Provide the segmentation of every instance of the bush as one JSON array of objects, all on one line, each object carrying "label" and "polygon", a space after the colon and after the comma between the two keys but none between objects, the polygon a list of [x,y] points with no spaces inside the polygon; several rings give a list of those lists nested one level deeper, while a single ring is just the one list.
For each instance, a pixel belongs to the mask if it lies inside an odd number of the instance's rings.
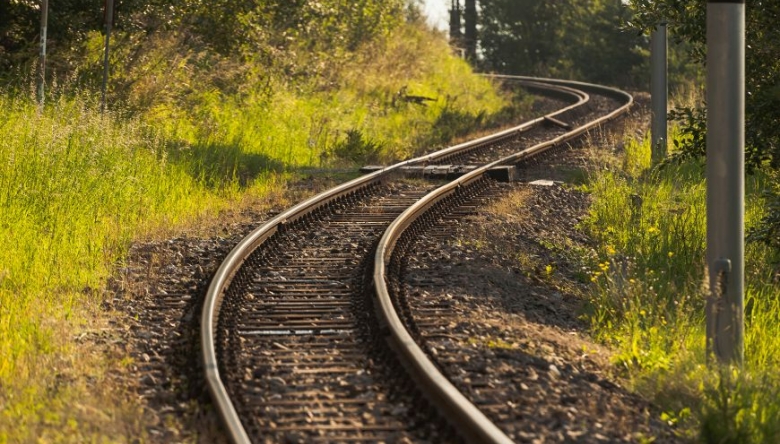
[{"label": "bush", "polygon": [[765,214],[759,225],[748,231],[748,240],[761,242],[773,248],[776,252],[780,253],[780,172],[774,172],[769,175],[767,186],[762,193],[765,203]]},{"label": "bush", "polygon": [[345,138],[337,143],[333,150],[336,157],[343,160],[347,160],[354,164],[363,164],[378,163],[384,145],[364,136],[359,130],[353,129],[347,131]]}]

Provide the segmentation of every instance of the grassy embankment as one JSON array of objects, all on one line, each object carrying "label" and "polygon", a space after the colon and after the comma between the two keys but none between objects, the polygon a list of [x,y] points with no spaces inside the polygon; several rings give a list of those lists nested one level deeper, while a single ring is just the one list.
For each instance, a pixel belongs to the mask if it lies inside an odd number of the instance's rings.
[{"label": "grassy embankment", "polygon": [[[388,36],[361,48],[350,60],[329,73],[331,86],[323,88],[321,79],[291,81],[280,75],[264,75],[262,84],[236,85],[238,92],[232,96],[206,85],[187,85],[191,99],[185,107],[162,101],[127,112],[139,103],[128,103],[125,110],[112,103],[113,112],[101,117],[94,99],[62,91],[51,96],[41,111],[29,96],[0,90],[0,332],[0,442],[54,441],[79,442],[128,439],[142,435],[135,405],[120,387],[112,387],[108,375],[130,362],[115,362],[74,340],[86,331],[100,330],[105,319],[99,308],[103,285],[132,240],[184,227],[196,218],[211,216],[249,196],[259,197],[282,186],[296,168],[352,164],[408,156],[416,149],[443,142],[504,115],[511,101],[487,81],[471,74],[468,65],[451,55],[444,39],[413,24],[402,24]],[[182,82],[196,75],[197,66],[165,66],[169,82]],[[435,98],[424,107],[394,99],[404,86],[408,93]],[[99,60],[98,35],[85,46],[85,55]],[[141,89],[155,81],[141,77],[136,95],[150,97]],[[159,67],[155,58],[159,46],[148,53],[149,65]],[[262,66],[249,66],[248,70],[262,71]]]},{"label": "grassy embankment", "polygon": [[[707,285],[705,281],[706,195],[703,160],[690,160],[657,169],[651,168],[649,141],[639,142],[628,137],[620,166],[594,173],[585,186],[594,199],[586,226],[599,245],[599,262],[592,264],[592,312],[588,314],[597,337],[616,348],[616,360],[638,391],[647,395],[663,410],[663,419],[675,426],[681,435],[708,443],[771,443],[780,441],[780,375],[777,370],[780,359],[780,283],[777,278],[778,253],[761,243],[749,242],[746,247],[746,308],[745,363],[743,369],[708,367],[705,358],[704,309]],[[763,171],[747,177],[746,224],[748,230],[756,225],[766,210],[760,191],[773,183]]]}]

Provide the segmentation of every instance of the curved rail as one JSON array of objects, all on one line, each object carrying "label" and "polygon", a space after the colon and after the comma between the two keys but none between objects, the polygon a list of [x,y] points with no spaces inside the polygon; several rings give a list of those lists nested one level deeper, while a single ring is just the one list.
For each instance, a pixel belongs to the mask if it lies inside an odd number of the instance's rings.
[{"label": "curved rail", "polygon": [[[403,355],[415,377],[424,380],[430,398],[449,413],[448,417],[472,442],[489,443],[507,443],[512,441],[500,430],[443,375],[413,338],[400,319],[394,307],[387,284],[386,268],[393,253],[393,246],[406,229],[436,203],[455,193],[456,189],[474,182],[486,173],[493,166],[517,162],[523,159],[540,153],[561,143],[574,138],[594,127],[625,113],[634,101],[629,94],[619,90],[589,84],[575,83],[579,86],[625,99],[626,103],[609,114],[551,140],[526,149],[516,154],[483,166],[433,191],[405,211],[388,227],[379,243],[375,254],[374,277],[374,284],[381,310],[398,351]],[[553,81],[569,85],[576,82]],[[516,78],[509,76],[502,76],[506,78]]]},{"label": "curved rail", "polygon": [[[588,101],[588,95],[569,86],[566,82],[540,80],[529,78],[517,79],[520,84],[532,88],[549,91],[560,96],[569,97],[574,103],[558,111],[497,133],[410,160],[404,161],[346,183],[311,198],[280,214],[252,232],[246,237],[230,252],[213,277],[207,292],[201,319],[201,338],[202,356],[206,382],[214,403],[233,442],[249,444],[250,440],[220,377],[216,354],[215,339],[216,322],[221,306],[223,296],[237,272],[252,252],[279,229],[337,198],[354,193],[359,190],[381,181],[402,167],[417,164],[423,164],[460,151],[468,150],[509,138],[542,124],[546,118],[552,117],[580,106]],[[486,171],[484,166],[466,177],[478,177],[474,173]],[[446,380],[436,382],[437,386],[443,384]],[[389,251],[383,247],[382,252]],[[413,208],[421,208],[417,204]]]}]

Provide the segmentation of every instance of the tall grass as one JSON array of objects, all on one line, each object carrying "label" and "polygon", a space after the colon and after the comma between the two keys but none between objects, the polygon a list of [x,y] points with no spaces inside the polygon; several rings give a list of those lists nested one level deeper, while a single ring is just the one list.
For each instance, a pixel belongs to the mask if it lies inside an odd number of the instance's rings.
[{"label": "tall grass", "polygon": [[[352,58],[333,68],[327,77],[304,81],[278,76],[249,75],[240,95],[226,96],[215,90],[190,95],[191,110],[184,109],[176,102],[161,103],[149,109],[147,116],[177,125],[172,129],[182,138],[196,144],[196,150],[213,151],[215,141],[233,141],[242,150],[224,161],[236,166],[238,174],[253,174],[258,169],[251,166],[279,168],[325,166],[341,160],[333,156],[335,148],[345,142],[351,132],[358,132],[382,146],[378,161],[386,162],[439,146],[464,132],[488,125],[508,112],[522,112],[530,109],[530,103],[513,104],[489,80],[475,76],[466,62],[453,56],[446,42],[418,26],[407,24],[394,31],[387,39],[369,44]],[[433,99],[419,105],[404,100],[408,94]],[[460,116],[457,122],[450,121],[453,115]]]},{"label": "tall grass", "polygon": [[[680,434],[708,443],[771,443],[780,440],[780,378],[776,371],[780,349],[780,285],[775,277],[778,255],[763,244],[748,243],[746,259],[746,361],[743,369],[707,367],[705,355],[704,309],[707,285],[705,281],[706,197],[703,162],[696,160],[670,164],[661,169],[650,169],[650,144],[628,140],[622,170],[596,172],[586,185],[595,199],[585,224],[600,245],[598,259],[591,265],[592,297],[589,317],[597,337],[617,348],[615,360],[632,380],[637,389],[653,397],[663,410],[662,418],[677,428]],[[746,222],[749,227],[759,220],[764,210],[760,192],[766,178],[760,173],[747,179]]]},{"label": "tall grass", "polygon": [[[498,115],[519,110],[491,82],[473,75],[465,62],[450,55],[445,41],[411,24],[398,30],[385,42],[365,46],[327,79],[292,80],[276,75],[241,77],[258,81],[219,90],[209,83],[189,84],[190,78],[205,79],[185,58],[177,61],[181,66],[158,66],[166,58],[148,55],[150,76],[134,79],[146,103],[110,104],[111,113],[101,116],[93,98],[75,93],[71,87],[52,88],[45,107],[40,110],[31,98],[11,91],[0,91],[0,442],[64,441],[70,442],[130,440],[143,430],[134,411],[118,387],[111,387],[106,373],[119,369],[128,362],[115,362],[76,343],[73,338],[106,322],[98,308],[105,282],[134,239],[187,224],[193,218],[216,213],[249,195],[263,197],[269,189],[281,187],[291,171],[301,167],[327,167],[366,159],[352,156],[369,147],[380,161],[404,156],[446,141],[457,133],[493,122]],[[403,101],[403,92],[433,98],[424,106]],[[242,71],[261,72],[263,66],[243,66]]]},{"label": "tall grass", "polygon": [[57,379],[73,377],[65,364],[73,346],[70,341],[84,322],[80,317],[85,304],[96,303],[101,288],[114,263],[124,252],[131,238],[161,224],[175,224],[199,212],[220,206],[218,196],[203,187],[182,166],[167,162],[167,142],[159,133],[136,120],[116,122],[109,116],[103,117],[84,100],[63,98],[40,111],[30,100],[0,94],[0,108],[3,116],[0,126],[0,309],[0,404],[4,406],[0,418],[0,441],[22,439],[14,433],[31,433],[19,426],[47,409],[46,399]]}]

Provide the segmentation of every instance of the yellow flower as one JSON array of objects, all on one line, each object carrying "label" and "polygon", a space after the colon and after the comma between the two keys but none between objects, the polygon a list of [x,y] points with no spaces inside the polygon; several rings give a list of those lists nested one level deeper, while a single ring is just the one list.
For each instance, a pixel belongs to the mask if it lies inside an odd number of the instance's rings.
[{"label": "yellow flower", "polygon": [[667,255],[668,255],[669,258],[672,258],[674,256],[674,252],[670,251],[669,251]]},{"label": "yellow flower", "polygon": [[614,255],[616,252],[615,248],[610,245],[607,245],[606,248],[606,253],[609,255]]},{"label": "yellow flower", "polygon": [[647,232],[650,234],[655,234],[660,232],[660,231],[656,226],[652,226],[648,228]]}]

